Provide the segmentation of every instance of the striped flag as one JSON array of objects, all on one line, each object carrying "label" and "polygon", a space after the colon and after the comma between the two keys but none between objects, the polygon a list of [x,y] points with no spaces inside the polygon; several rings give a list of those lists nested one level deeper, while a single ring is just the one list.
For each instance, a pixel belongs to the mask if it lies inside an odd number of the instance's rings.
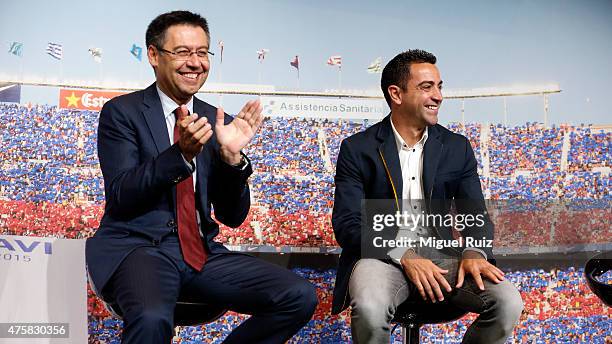
[{"label": "striped flag", "polygon": [[89,51],[95,62],[101,63],[102,57],[102,49],[100,48],[91,48],[87,50]]},{"label": "striped flag", "polygon": [[299,71],[299,58],[297,54],[294,59],[290,61],[290,65],[295,68]]},{"label": "striped flag", "polygon": [[223,57],[224,43],[222,40],[221,40],[219,40],[218,45],[220,52],[220,63],[224,62],[223,61]]},{"label": "striped flag", "polygon": [[382,71],[382,58],[380,57],[378,57],[368,66],[367,71],[368,73],[373,74],[381,73]]},{"label": "striped flag", "polygon": [[131,49],[130,52],[132,55],[140,61],[142,60],[142,47],[139,46],[135,44],[133,44]]},{"label": "striped flag", "polygon": [[265,59],[265,55],[269,52],[269,49],[267,49],[263,48],[263,49],[257,51],[258,59],[261,61]]},{"label": "striped flag", "polygon": [[339,55],[333,55],[335,56],[330,56],[327,62],[328,65],[333,66],[337,65],[337,66],[341,67],[342,63],[342,57]]},{"label": "striped flag", "polygon": [[12,42],[12,43],[8,51],[8,52],[12,54],[20,57],[22,56],[23,44],[24,43],[18,42]]},{"label": "striped flag", "polygon": [[60,61],[63,57],[63,46],[60,44],[49,42],[46,51],[50,56]]}]

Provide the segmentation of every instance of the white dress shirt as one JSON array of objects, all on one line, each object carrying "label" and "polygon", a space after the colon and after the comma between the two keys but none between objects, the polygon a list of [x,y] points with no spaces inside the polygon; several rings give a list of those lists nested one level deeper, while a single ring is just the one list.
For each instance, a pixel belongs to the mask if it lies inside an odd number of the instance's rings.
[{"label": "white dress shirt", "polygon": [[[400,135],[391,121],[391,125],[397,147],[402,175],[402,198],[401,202],[403,212],[410,212],[416,214],[422,214],[426,209],[422,209],[424,197],[423,182],[422,184],[423,166],[424,146],[428,138],[428,128],[426,127],[420,140],[412,146],[409,146]],[[427,235],[428,230],[418,225],[415,230],[400,227],[396,238],[403,237],[418,240],[419,236]],[[396,263],[400,263],[400,259],[408,248],[402,247],[398,247],[391,250],[388,254]],[[467,248],[463,251],[470,250],[479,252],[486,258],[486,253],[478,248]],[[411,202],[411,200],[416,200],[416,202]]]}]

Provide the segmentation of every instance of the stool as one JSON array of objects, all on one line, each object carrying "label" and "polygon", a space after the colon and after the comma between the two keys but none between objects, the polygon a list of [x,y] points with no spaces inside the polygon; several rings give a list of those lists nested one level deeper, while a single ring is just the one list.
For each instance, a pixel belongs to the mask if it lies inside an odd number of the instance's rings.
[{"label": "stool", "polygon": [[420,340],[420,329],[423,324],[434,324],[454,321],[464,316],[467,312],[457,307],[445,302],[439,302],[435,303],[422,301],[414,301],[410,300],[401,304],[396,311],[393,321],[397,323],[391,332],[392,334],[397,326],[402,326],[403,344],[417,344]]},{"label": "stool", "polygon": [[[180,327],[185,326],[191,326],[213,322],[225,314],[227,310],[223,307],[206,303],[199,302],[177,301],[174,312],[174,331],[175,337],[180,331]],[[122,318],[122,314],[119,308],[105,301],[99,294],[91,282],[91,278],[89,279],[92,290],[99,298],[103,303],[106,309],[115,317]]]},{"label": "stool", "polygon": [[589,259],[585,266],[584,272],[587,283],[592,292],[602,300],[608,307],[612,307],[612,286],[608,284],[598,281],[598,278],[603,275],[611,269],[612,269],[612,251],[606,251],[608,252],[603,252]]}]

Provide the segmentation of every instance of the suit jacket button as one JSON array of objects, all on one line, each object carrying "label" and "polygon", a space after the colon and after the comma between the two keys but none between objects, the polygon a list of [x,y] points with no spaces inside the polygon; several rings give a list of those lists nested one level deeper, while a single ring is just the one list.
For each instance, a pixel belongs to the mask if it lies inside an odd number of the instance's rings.
[{"label": "suit jacket button", "polygon": [[158,246],[160,244],[160,240],[156,239],[153,239],[152,242],[154,246]]}]

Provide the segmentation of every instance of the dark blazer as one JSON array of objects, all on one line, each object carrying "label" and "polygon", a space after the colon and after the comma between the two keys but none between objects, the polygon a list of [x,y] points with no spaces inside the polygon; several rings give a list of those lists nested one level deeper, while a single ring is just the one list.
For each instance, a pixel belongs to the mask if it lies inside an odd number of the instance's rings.
[{"label": "dark blazer", "polygon": [[[98,230],[86,243],[86,258],[89,274],[97,291],[102,291],[115,270],[125,257],[135,248],[158,245],[162,238],[177,229],[176,218],[176,184],[190,176],[190,170],[183,159],[177,144],[171,144],[159,96],[154,83],[146,89],[114,98],[106,103],[100,113],[98,132],[98,153],[105,186],[105,211]],[[208,252],[229,252],[224,246],[212,240],[219,233],[219,225],[211,218],[211,205],[213,205],[216,219],[231,227],[238,227],[247,216],[250,205],[250,195],[247,180],[252,171],[251,164],[243,170],[227,165],[220,159],[218,143],[214,134],[196,158],[197,175],[196,186],[196,206],[201,221],[200,228],[205,238],[205,245]],[[194,97],[194,113],[206,117],[214,129],[216,120],[216,108]],[[231,123],[232,117],[225,115],[225,123]]]},{"label": "dark blazer", "polygon": [[[402,188],[402,177],[398,152],[389,115],[380,122],[367,129],[344,140],[341,145],[337,163],[335,181],[336,186],[332,222],[336,239],[342,248],[336,279],[332,312],[336,315],[348,306],[348,283],[354,266],[361,256],[362,223],[361,212],[361,200],[366,199],[394,199],[396,194],[401,200]],[[477,171],[477,163],[469,141],[464,136],[454,133],[439,125],[428,127],[428,138],[424,147],[422,183],[426,200],[443,200],[454,199],[477,200],[479,209],[484,210],[484,200]],[[442,239],[452,239],[452,233],[449,228],[436,229]],[[493,239],[493,228],[487,215],[485,233],[487,239]],[[491,248],[483,249],[490,260],[493,256]],[[484,231],[480,231],[475,239],[482,239]],[[470,236],[470,231],[463,231],[463,237]],[[440,212],[429,209],[430,212]],[[457,255],[462,253],[456,250]]]}]

